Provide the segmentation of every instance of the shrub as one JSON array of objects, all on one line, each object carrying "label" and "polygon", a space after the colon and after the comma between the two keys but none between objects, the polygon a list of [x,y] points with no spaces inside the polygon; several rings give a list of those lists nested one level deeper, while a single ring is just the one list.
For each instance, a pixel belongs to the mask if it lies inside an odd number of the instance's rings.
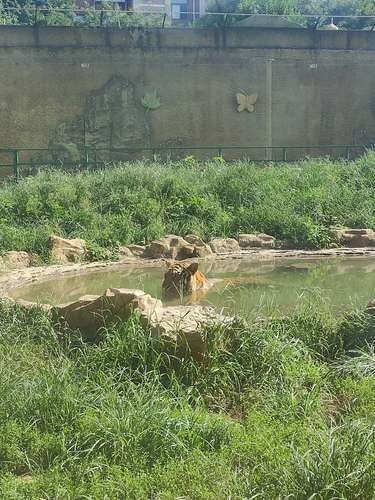
[{"label": "shrub", "polygon": [[240,161],[233,164],[215,161],[201,162],[194,160],[162,163],[148,161],[122,164],[99,172],[67,173],[56,170],[43,170],[36,177],[23,179],[18,183],[4,183],[0,190],[0,225],[2,237],[0,251],[14,249],[31,251],[46,259],[46,237],[52,232],[65,237],[81,237],[104,249],[115,247],[120,244],[137,243],[144,244],[165,234],[193,232],[207,239],[215,236],[236,237],[241,232],[265,232],[280,238],[292,239],[298,247],[321,248],[332,244],[329,226],[334,225],[375,228],[375,183],[374,179],[375,153],[371,152],[358,160],[351,162],[333,162],[326,160],[307,160],[296,164],[261,168],[250,162]]}]

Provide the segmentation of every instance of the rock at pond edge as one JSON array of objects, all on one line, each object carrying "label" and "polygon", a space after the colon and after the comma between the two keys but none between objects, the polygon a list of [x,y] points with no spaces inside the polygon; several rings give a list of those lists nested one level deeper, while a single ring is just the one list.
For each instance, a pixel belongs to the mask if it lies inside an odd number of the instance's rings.
[{"label": "rock at pond edge", "polygon": [[150,328],[152,334],[166,338],[178,345],[188,347],[192,354],[198,358],[202,356],[207,346],[207,340],[203,332],[205,326],[220,323],[230,323],[233,319],[216,312],[213,308],[204,306],[172,306],[164,307],[162,302],[141,290],[133,289],[124,289],[108,288],[102,296],[83,296],[78,300],[54,307],[54,319],[67,325],[72,329],[78,329],[90,340],[98,340],[99,329],[118,320],[126,320],[134,311],[138,312],[143,327]]},{"label": "rock at pond edge", "polygon": [[276,239],[272,236],[265,234],[261,233],[259,234],[239,234],[238,242],[241,248],[251,248],[255,247],[262,248],[275,248]]},{"label": "rock at pond edge", "polygon": [[347,247],[352,248],[375,247],[375,232],[371,229],[359,229],[341,228],[337,228],[331,227],[330,232],[331,236],[341,245]]},{"label": "rock at pond edge", "polygon": [[235,253],[239,253],[241,249],[240,248],[239,244],[236,239],[230,238],[213,238],[209,243],[210,246],[213,252],[219,254]]},{"label": "rock at pond edge", "polygon": [[85,241],[82,239],[66,239],[56,236],[52,235],[50,238],[51,254],[51,259],[56,262],[63,264],[70,263],[75,263],[85,259],[87,255],[87,250]]},{"label": "rock at pond edge", "polygon": [[143,257],[144,252],[146,247],[141,245],[131,244],[129,245],[127,245],[126,248],[136,257]]},{"label": "rock at pond edge", "polygon": [[27,252],[21,251],[8,251],[3,254],[0,258],[0,269],[7,270],[7,269],[11,270],[16,269],[23,269],[31,266],[31,256]]}]

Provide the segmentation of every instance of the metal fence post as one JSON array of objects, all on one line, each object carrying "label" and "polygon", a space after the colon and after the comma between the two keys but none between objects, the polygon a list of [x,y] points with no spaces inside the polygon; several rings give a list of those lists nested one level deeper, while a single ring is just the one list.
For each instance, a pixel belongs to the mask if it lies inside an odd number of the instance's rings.
[{"label": "metal fence post", "polygon": [[94,149],[94,161],[95,169],[99,168],[98,167],[97,159],[97,155],[96,146]]},{"label": "metal fence post", "polygon": [[346,149],[346,156],[347,160],[350,160],[351,158],[351,147],[348,145]]},{"label": "metal fence post", "polygon": [[283,161],[286,162],[287,160],[287,148],[285,147],[283,147],[282,152],[283,157]]},{"label": "metal fence post", "polygon": [[18,150],[14,150],[13,155],[13,173],[16,180],[19,180],[20,175],[19,174],[19,152]]},{"label": "metal fence post", "polygon": [[88,148],[85,148],[85,153],[84,164],[86,169],[90,168],[89,167],[89,153]]}]

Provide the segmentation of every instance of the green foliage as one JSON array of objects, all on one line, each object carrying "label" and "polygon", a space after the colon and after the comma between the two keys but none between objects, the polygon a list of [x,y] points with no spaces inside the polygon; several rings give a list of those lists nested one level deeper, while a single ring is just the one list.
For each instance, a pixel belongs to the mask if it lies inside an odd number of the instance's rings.
[{"label": "green foliage", "polygon": [[118,4],[110,1],[105,1],[101,2],[102,11],[89,5],[89,3],[80,7],[75,0],[47,0],[36,9],[34,0],[0,0],[0,24],[21,24],[32,25],[36,24],[44,26],[111,26],[120,27],[161,26],[162,20],[162,15],[158,14],[151,14],[145,15],[134,13],[129,15],[121,10]]},{"label": "green foliage", "polygon": [[340,334],[342,336],[345,348],[349,351],[375,344],[375,317],[372,315],[364,313],[355,313],[346,315],[342,323]]},{"label": "green foliage", "polygon": [[245,12],[256,14],[265,14],[292,15],[298,13],[294,0],[241,0],[240,5],[240,11]]},{"label": "green foliage", "polygon": [[[0,312],[0,497],[5,498],[213,498],[373,498],[375,443],[373,429],[375,418],[374,382],[373,349],[364,350],[355,357],[334,339],[340,336],[342,318],[335,319],[310,305],[287,321],[275,319],[249,326],[238,320],[230,329],[218,328],[207,330],[208,352],[202,365],[142,329],[136,317],[108,331],[99,345],[86,345],[75,333],[57,331],[46,314],[38,309],[25,310],[2,302]],[[364,328],[365,317],[356,322],[357,328]],[[321,347],[336,344],[334,351]]]},{"label": "green foliage", "polygon": [[[347,19],[334,16],[375,16],[375,3],[371,0],[270,0],[212,0],[208,5],[207,10],[208,14],[199,20],[198,24],[206,26],[213,25],[222,25],[229,24],[244,19],[244,16],[233,15],[221,16],[210,16],[209,12],[281,15],[306,27],[321,27],[327,24],[330,17],[333,17],[336,25],[343,29],[362,29],[368,26],[372,26],[375,20],[369,17],[365,17],[358,19]],[[309,18],[304,18],[303,14],[313,16]]]},{"label": "green foliage", "polygon": [[355,162],[333,162],[326,160],[307,160],[298,164],[261,168],[247,161],[228,163],[221,161],[202,162],[190,157],[178,162],[143,162],[124,164],[98,172],[66,173],[56,170],[45,170],[36,176],[23,179],[18,184],[6,183],[0,187],[0,252],[11,250],[26,250],[46,260],[48,252],[48,236],[53,233],[65,237],[77,237],[85,239],[98,259],[123,244],[136,243],[143,244],[167,234],[180,234],[195,233],[207,240],[214,236],[236,236],[242,232],[265,232],[280,238],[293,240],[296,246],[310,248],[327,247],[333,243],[329,229],[331,225],[375,228],[375,153],[369,153]]},{"label": "green foliage", "polygon": [[[336,16],[375,16],[375,5],[373,0],[241,0],[210,0],[207,9],[208,14],[194,23],[199,26],[209,26],[226,25],[245,18],[241,16],[232,15],[220,16],[210,16],[208,12],[283,15],[307,27],[327,25],[329,16],[335,17],[335,23],[343,29],[361,29],[374,25],[374,19],[364,17],[360,19],[345,19]],[[40,25],[85,26],[108,26],[125,27],[138,26],[145,27],[162,26],[163,16],[159,14],[141,14],[133,13],[129,15],[121,11],[116,3],[105,1],[101,2],[103,13],[98,9],[85,7],[85,13],[81,10],[77,16],[77,3],[73,0],[48,0],[36,12],[34,0],[0,0],[0,24],[23,24],[32,25],[36,23]],[[312,18],[304,18],[303,14],[316,16]],[[164,25],[170,24],[170,18],[164,21]]]},{"label": "green foliage", "polygon": [[160,98],[158,95],[156,90],[155,89],[150,92],[146,93],[142,99],[141,100],[143,106],[148,110],[155,110],[159,109],[161,105]]}]

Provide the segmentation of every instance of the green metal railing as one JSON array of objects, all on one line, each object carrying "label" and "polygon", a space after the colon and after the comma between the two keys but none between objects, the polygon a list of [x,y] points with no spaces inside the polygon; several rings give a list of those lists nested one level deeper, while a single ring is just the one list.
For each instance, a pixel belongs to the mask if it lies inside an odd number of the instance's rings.
[{"label": "green metal railing", "polygon": [[202,159],[209,159],[218,158],[228,161],[239,159],[246,159],[257,162],[293,162],[309,157],[328,157],[334,159],[344,159],[351,160],[374,148],[375,144],[365,145],[325,145],[303,146],[222,146],[189,147],[183,146],[116,148],[97,148],[83,147],[73,151],[62,148],[16,148],[0,149],[0,177],[12,176],[17,180],[23,175],[33,175],[41,169],[50,167],[57,168],[79,170],[104,168],[116,162],[138,160],[147,160]]}]

